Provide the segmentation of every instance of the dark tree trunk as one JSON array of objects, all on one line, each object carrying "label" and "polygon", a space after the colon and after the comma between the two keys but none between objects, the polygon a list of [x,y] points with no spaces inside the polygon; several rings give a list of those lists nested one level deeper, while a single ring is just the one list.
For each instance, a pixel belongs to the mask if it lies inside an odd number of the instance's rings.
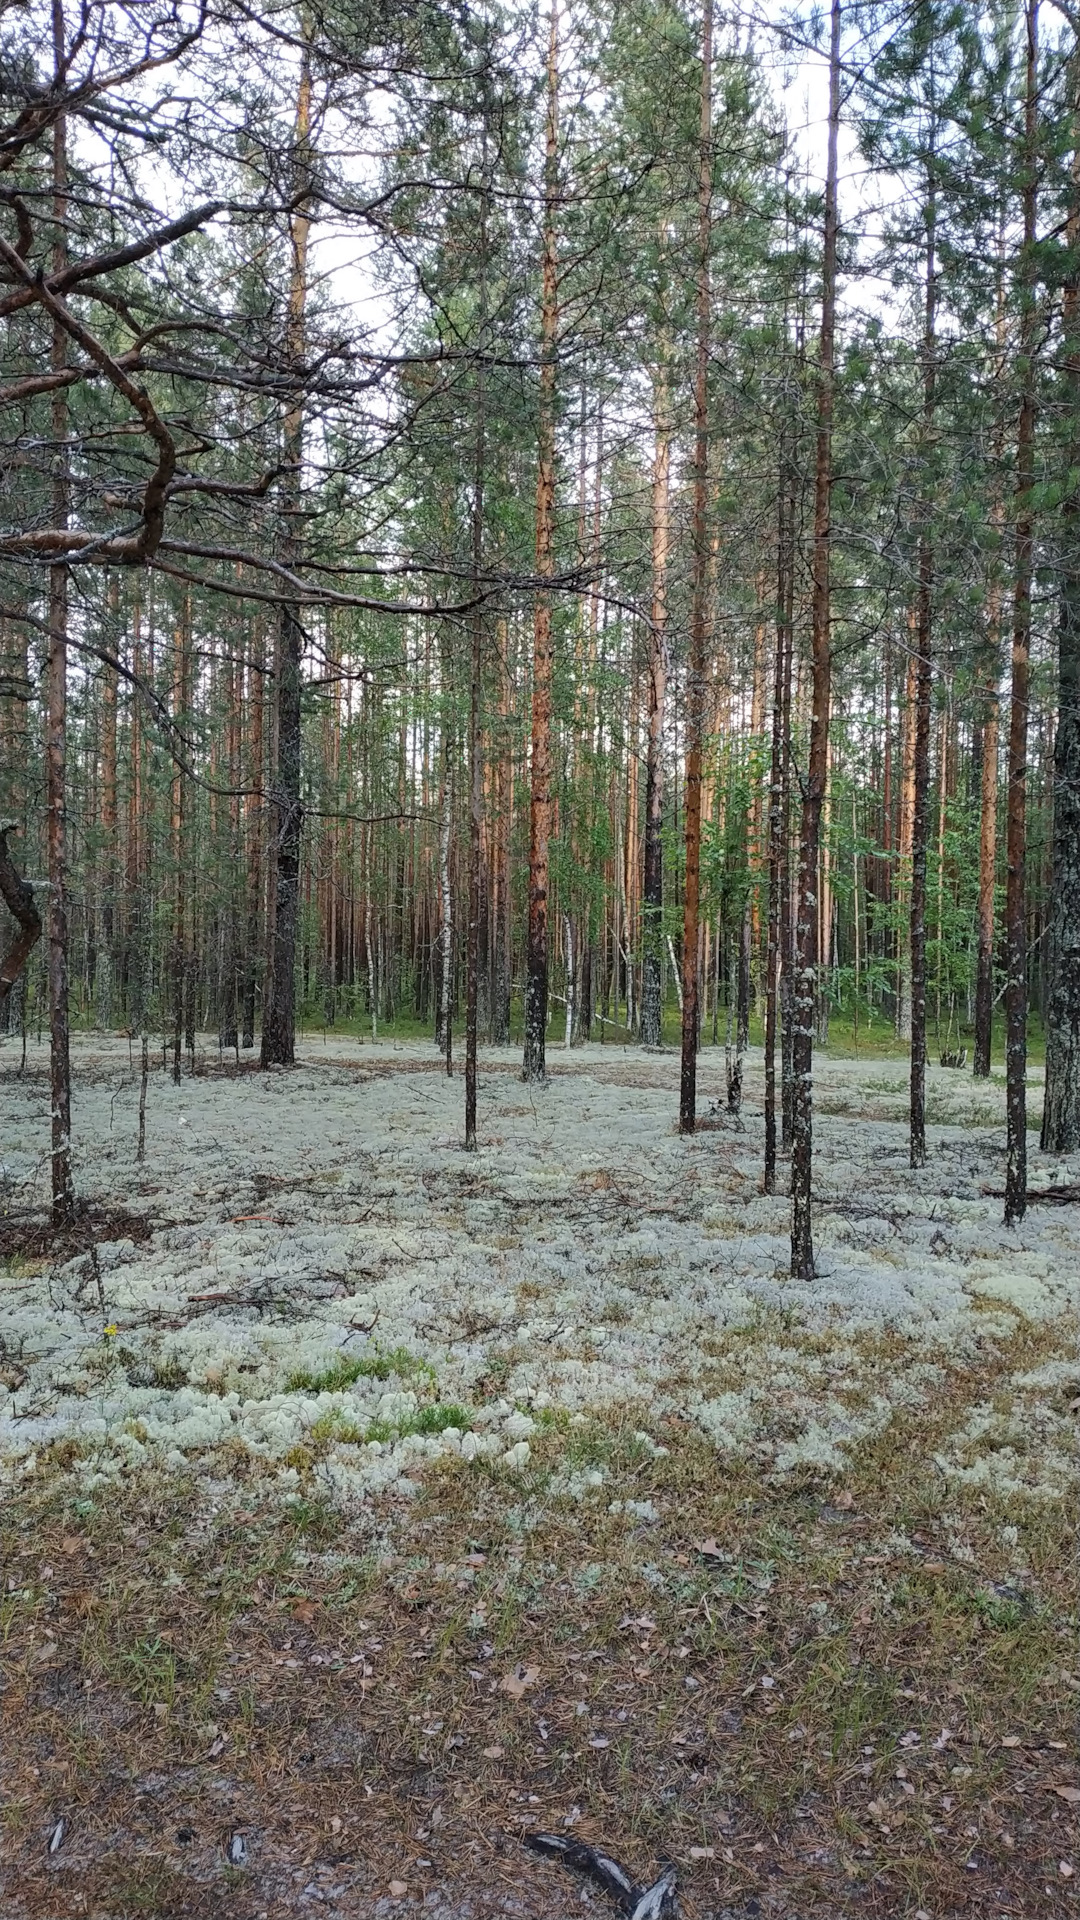
[{"label": "dark tree trunk", "polygon": [[997,675],[999,663],[995,620],[994,636],[995,643],[983,691],[983,717],[980,772],[980,844],[973,1064],[974,1077],[988,1077],[991,1067],[994,984],[995,892],[996,873],[999,701]]},{"label": "dark tree trunk", "polygon": [[0,1024],[2,1024],[10,995],[42,931],[42,922],[34,901],[32,888],[19,874],[11,858],[7,843],[7,834],[17,829],[15,822],[0,822],[0,895],[19,928],[0,960]]},{"label": "dark tree trunk", "polygon": [[[45,777],[47,823],[48,923],[48,976],[50,1023],[51,1187],[53,1223],[60,1228],[71,1223],[76,1211],[71,1159],[71,1099],[68,970],[66,776],[68,570],[62,563],[49,569]],[[55,121],[53,139],[53,212],[56,225],[52,264],[54,273],[62,273],[67,261],[66,226],[68,203],[66,116]],[[57,390],[52,406],[52,431],[56,460],[52,508],[55,527],[66,528],[69,516],[68,413],[64,387]],[[53,0],[53,54],[58,87],[67,50],[62,0]],[[58,322],[53,322],[51,369],[62,372],[67,363],[67,336]]]},{"label": "dark tree trunk", "polygon": [[694,487],[692,517],[692,578],[690,635],[685,714],[685,748],[686,752],[684,814],[685,858],[682,970],[682,1022],[679,1131],[692,1135],[696,1122],[696,1059],[700,1033],[698,948],[699,938],[701,807],[705,705],[708,568],[707,515],[708,487],[708,360],[711,314],[712,104],[712,0],[705,0],[702,30],[702,74],[699,166]]},{"label": "dark tree trunk", "polygon": [[490,1019],[490,1037],[493,1044],[509,1044],[510,1033],[513,922],[510,871],[510,845],[514,791],[511,724],[511,676],[507,654],[509,631],[506,618],[499,618],[496,627],[497,670],[499,679],[498,734],[493,783],[491,918],[493,955]]},{"label": "dark tree trunk", "polygon": [[466,950],[465,1150],[476,1151],[477,1107],[477,1061],[479,1010],[481,888],[484,813],[481,714],[483,686],[484,619],[480,594],[483,553],[485,463],[485,394],[483,364],[487,327],[486,294],[488,192],[486,176],[487,142],[485,125],[480,212],[480,284],[472,521],[473,583],[478,602],[472,618],[468,720],[469,794],[468,916]]},{"label": "dark tree trunk", "polygon": [[[285,601],[281,605],[275,649],[276,718],[275,769],[270,811],[271,839],[275,871],[261,1042],[261,1066],[292,1065],[295,1055],[295,982],[302,822],[301,667],[305,637],[297,603]],[[287,373],[299,380],[303,371],[310,215],[306,189],[310,168],[311,78],[309,45],[305,36],[299,81],[293,167],[299,197],[290,221],[291,264],[285,351]],[[286,412],[283,428],[282,528],[279,547],[283,566],[294,572],[302,557],[301,502],[304,425],[302,397],[298,389]]]},{"label": "dark tree trunk", "polygon": [[[980,763],[980,838],[973,1060],[973,1077],[989,1077],[991,1067],[994,990],[995,910],[997,851],[998,777],[1002,588],[1000,565],[995,553],[987,598],[985,661],[982,690],[982,731]],[[1004,211],[999,216],[996,316],[997,342],[996,373],[999,387],[1004,373],[1006,340]],[[1004,535],[1004,501],[999,483],[995,479],[989,516],[997,547]],[[994,460],[999,467],[1004,456],[1003,427],[995,431]]]},{"label": "dark tree trunk", "polygon": [[[180,1083],[185,1020],[185,1000],[189,992],[188,906],[187,779],[180,763],[174,763],[172,784],[172,849],[174,869],[174,886],[171,973],[173,1032],[173,1054],[172,1077],[176,1084]],[[186,598],[175,638],[176,658],[173,704],[174,724],[182,738],[188,729],[190,693],[190,601]]]},{"label": "dark tree trunk", "polygon": [[670,423],[666,365],[656,372],[654,390],[654,452],[652,505],[652,619],[648,634],[646,775],[642,932],[642,991],[640,1032],[642,1045],[658,1047],[662,1040],[663,910],[662,834],[663,818],[663,740],[666,685],[666,618],[668,550],[670,537]]},{"label": "dark tree trunk", "polygon": [[[95,1018],[99,1027],[110,1028],[115,1020],[116,948],[117,825],[117,672],[105,664],[102,677],[101,740],[101,822],[102,842],[100,872],[101,947],[95,993]],[[114,577],[109,586],[108,602],[113,628],[109,645],[119,654],[119,581]]]},{"label": "dark tree trunk", "polygon": [[247,667],[249,732],[248,737],[248,782],[250,790],[246,808],[247,851],[245,918],[245,946],[242,997],[242,1047],[253,1048],[256,1021],[257,970],[263,885],[263,843],[265,756],[263,723],[265,707],[264,638],[257,629],[255,639],[255,652]]},{"label": "dark tree trunk", "polygon": [[[1063,503],[1060,516],[1061,574],[1058,630],[1058,710],[1054,757],[1052,869],[1051,976],[1046,1015],[1046,1073],[1041,1145],[1046,1152],[1073,1152],[1080,1148],[1080,495],[1074,480],[1080,467],[1080,432],[1075,432],[1069,465],[1074,481]],[[1080,269],[1076,258],[1080,240],[1080,144],[1074,154],[1068,240],[1073,262],[1065,292],[1063,324],[1069,416],[1074,424],[1080,419]],[[1080,45],[1073,51],[1074,121],[1080,133]]]},{"label": "dark tree trunk", "polygon": [[[926,941],[927,847],[929,823],[929,763],[932,681],[933,555],[930,525],[932,501],[924,495],[920,511],[922,522],[918,558],[919,580],[916,625],[916,667],[910,925],[911,984],[910,1127],[909,1155],[911,1168],[920,1169],[926,1164],[925,1088],[926,1084],[927,956]],[[935,400],[936,233],[937,210],[932,131],[927,173],[923,399],[923,460],[931,458]]]},{"label": "dark tree trunk", "polygon": [[[768,829],[768,906],[765,1034],[765,1120],[764,1191],[775,1193],[777,1148],[776,1054],[781,972],[788,977],[790,956],[784,942],[786,919],[783,909],[789,890],[789,817],[788,746],[793,629],[794,549],[794,474],[786,441],[782,444],[779,473],[776,628]],[[791,1144],[785,1127],[785,1144]]]},{"label": "dark tree trunk", "polygon": [[831,683],[831,520],[835,310],[837,257],[837,167],[840,102],[840,44],[841,0],[832,0],[830,23],[830,96],[824,226],[822,311],[819,353],[812,596],[812,697],[809,757],[803,792],[799,862],[793,1021],[793,1102],[791,1275],[795,1278],[810,1281],[815,1274],[812,1232],[812,1077],[818,941],[820,826],[827,782]]},{"label": "dark tree trunk", "polygon": [[1021,268],[1021,334],[1017,373],[1021,402],[1017,436],[1015,546],[1007,815],[1006,984],[1006,1076],[1007,1154],[1005,1194],[1005,1224],[1014,1224],[1023,1218],[1027,1205],[1026,1078],[1027,1035],[1026,820],[1027,753],[1033,541],[1032,490],[1034,475],[1035,399],[1034,391],[1037,176],[1037,0],[1025,0],[1026,68],[1022,203],[1023,245]]}]

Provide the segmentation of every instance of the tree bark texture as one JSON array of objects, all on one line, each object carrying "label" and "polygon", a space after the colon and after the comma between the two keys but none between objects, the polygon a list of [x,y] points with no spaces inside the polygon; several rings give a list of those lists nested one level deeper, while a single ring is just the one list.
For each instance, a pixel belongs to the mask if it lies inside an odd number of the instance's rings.
[{"label": "tree bark texture", "polygon": [[1046,1015],[1046,1073],[1041,1145],[1045,1152],[1064,1153],[1080,1149],[1080,495],[1074,478],[1080,468],[1080,324],[1080,141],[1080,44],[1073,54],[1074,117],[1079,137],[1072,168],[1072,195],[1067,238],[1073,260],[1065,290],[1063,323],[1069,415],[1075,427],[1069,467],[1074,480],[1062,504],[1060,519],[1061,546],[1058,633],[1058,707],[1054,751],[1052,870],[1051,979]]},{"label": "tree bark texture", "polygon": [[[920,506],[921,525],[918,552],[918,588],[916,630],[916,664],[910,924],[911,983],[911,1030],[909,1144],[910,1166],[917,1170],[926,1165],[926,1096],[927,955],[926,928],[930,737],[933,660],[933,554],[930,529],[932,502],[925,494]],[[936,230],[937,210],[932,128],[925,208],[926,227],[922,449],[923,465],[931,456],[935,402]]]},{"label": "tree bark texture", "polygon": [[1027,1040],[1026,812],[1031,603],[1034,542],[1031,492],[1034,480],[1035,398],[1035,257],[1037,202],[1037,0],[1025,0],[1026,65],[1022,203],[1023,241],[1021,272],[1021,336],[1017,370],[1020,401],[1017,442],[1011,697],[1008,757],[1006,922],[1006,1094],[1007,1148],[1005,1194],[1005,1223],[1014,1224],[1023,1218],[1027,1205],[1026,1078]]},{"label": "tree bark texture", "polygon": [[822,306],[819,353],[812,576],[812,675],[809,756],[804,782],[799,857],[793,1020],[793,1110],[791,1276],[808,1281],[814,1278],[812,1223],[812,1073],[818,942],[820,826],[827,782],[832,660],[831,637],[831,522],[835,315],[837,264],[837,185],[840,102],[840,0],[832,0],[830,19],[830,93],[823,247]]},{"label": "tree bark texture", "polygon": [[667,366],[662,364],[654,376],[654,454],[652,484],[652,609],[647,645],[646,785],[642,925],[642,960],[641,1041],[645,1046],[659,1047],[662,1040],[663,912],[663,742],[666,690],[667,646],[666,635],[668,555],[670,540],[670,457],[671,431]]},{"label": "tree bark texture", "polygon": [[[1001,655],[1002,580],[996,550],[1004,535],[1004,502],[1000,486],[995,484],[990,505],[990,522],[995,538],[995,557],[987,595],[984,674],[982,685],[982,728],[980,770],[980,834],[973,1062],[973,1077],[989,1077],[991,1066],[994,993],[995,907],[997,849],[998,775]],[[996,317],[997,342],[996,375],[999,386],[1004,372],[1006,340],[1004,257],[1004,212],[999,222]],[[1003,431],[995,431],[994,461],[999,466],[1003,455]]]},{"label": "tree bark texture", "polygon": [[7,835],[16,829],[14,822],[0,823],[0,896],[16,923],[17,930],[0,960],[0,1023],[3,1018],[10,994],[42,932],[42,922],[34,901],[32,888],[17,871],[7,845]]},{"label": "tree bark texture", "polygon": [[[301,792],[301,668],[305,635],[297,603],[282,601],[274,650],[277,712],[275,770],[270,812],[275,874],[261,1045],[261,1066],[292,1065],[295,1055],[295,982],[301,840],[303,816]],[[290,221],[291,260],[285,340],[285,360],[288,373],[298,378],[303,372],[307,291],[307,260],[310,226],[311,61],[305,26],[296,115],[293,169],[299,197]],[[284,416],[282,445],[283,475],[280,550],[283,565],[293,571],[302,559],[302,469],[304,445],[304,416],[300,385]]]},{"label": "tree bark texture", "polygon": [[[51,1162],[52,1217],[55,1226],[67,1226],[74,1217],[75,1203],[71,1158],[71,1101],[68,966],[66,782],[67,709],[68,571],[61,563],[49,569],[45,768],[47,829],[48,921],[48,979],[50,1026]],[[66,116],[58,116],[53,131],[53,215],[56,224],[52,266],[55,275],[63,271],[67,261],[66,226],[68,200]],[[70,509],[70,479],[68,463],[68,411],[64,387],[57,388],[52,405],[52,429],[56,460],[52,507],[55,526],[67,527]],[[53,52],[58,86],[67,52],[62,0],[52,0]],[[62,374],[67,364],[67,335],[57,321],[52,332],[51,370]]]},{"label": "tree bark texture", "polygon": [[477,596],[471,629],[468,732],[469,794],[468,916],[466,952],[465,1150],[476,1151],[480,952],[481,885],[484,815],[484,777],[481,721],[484,655],[484,617],[479,594],[483,555],[485,471],[485,393],[483,359],[487,323],[486,292],[488,194],[486,176],[487,141],[485,128],[480,217],[480,284],[473,490],[472,513],[472,557],[474,590]]},{"label": "tree bark texture", "polygon": [[[553,662],[552,604],[550,591],[542,584],[537,592],[534,614],[531,762],[529,883],[523,1076],[530,1083],[545,1079],[545,1047],[548,1005],[548,919],[549,851],[552,811],[552,750],[551,741]],[[557,204],[558,195],[558,0],[552,0],[547,68],[538,454],[535,530],[536,573],[541,584],[553,574],[555,483],[555,391],[558,318]]]},{"label": "tree bark texture", "polygon": [[696,1060],[700,1029],[698,967],[702,786],[707,658],[707,604],[709,557],[707,534],[708,476],[708,361],[711,315],[712,141],[712,0],[705,0],[703,17],[698,210],[697,331],[694,401],[695,441],[692,522],[692,568],[690,638],[685,701],[685,745],[684,818],[685,856],[682,971],[682,1021],[679,1131],[692,1135],[696,1122]]},{"label": "tree bark texture", "polygon": [[793,630],[794,550],[794,479],[786,436],[780,453],[778,501],[776,629],[768,823],[768,901],[764,1059],[765,1088],[764,1097],[765,1146],[764,1151],[764,1192],[771,1194],[776,1190],[777,1137],[776,1061],[781,969],[787,972],[787,956],[783,951],[784,906],[789,870],[789,816],[788,747]]}]

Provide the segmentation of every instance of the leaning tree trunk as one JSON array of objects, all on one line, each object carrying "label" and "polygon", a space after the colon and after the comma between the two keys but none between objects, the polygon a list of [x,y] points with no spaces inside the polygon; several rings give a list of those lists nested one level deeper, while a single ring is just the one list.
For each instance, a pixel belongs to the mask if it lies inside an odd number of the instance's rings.
[{"label": "leaning tree trunk", "polygon": [[[916,681],[910,925],[911,983],[911,1022],[909,1156],[912,1169],[920,1169],[926,1164],[926,1064],[927,964],[926,929],[929,760],[932,682],[933,555],[930,524],[932,503],[925,494],[922,501],[918,561],[919,578],[916,626]],[[932,129],[927,179],[923,391],[923,462],[930,458],[935,404],[936,196]]]},{"label": "leaning tree trunk", "polygon": [[[1080,240],[1080,141],[1073,160],[1072,199],[1067,234],[1073,265],[1064,298],[1064,335],[1068,413],[1075,429],[1068,466],[1073,481],[1063,502],[1060,516],[1061,572],[1058,631],[1058,711],[1054,763],[1052,869],[1051,978],[1046,1017],[1046,1073],[1041,1145],[1044,1151],[1062,1153],[1080,1149],[1080,492],[1074,479],[1080,468],[1080,359],[1080,274],[1075,263]],[[1074,88],[1080,81],[1080,46],[1073,58]],[[1080,131],[1080,89],[1074,93],[1074,121]]]},{"label": "leaning tree trunk", "polygon": [[[295,1056],[295,983],[301,839],[303,816],[301,793],[301,668],[305,635],[298,605],[295,601],[282,601],[275,646],[276,714],[276,765],[270,813],[275,867],[261,1046],[261,1066],[291,1065]],[[293,169],[299,192],[290,223],[291,265],[285,345],[286,372],[297,385],[283,421],[283,466],[282,525],[279,548],[282,565],[292,573],[302,559],[302,475],[304,420],[301,392],[305,338],[310,201],[311,66],[306,28],[298,92]]]},{"label": "leaning tree trunk", "polygon": [[552,0],[547,70],[538,459],[535,526],[535,561],[539,588],[534,609],[529,878],[523,1078],[535,1083],[545,1079],[545,1047],[548,1000],[548,917],[549,853],[552,807],[552,750],[551,746],[553,651],[551,592],[545,584],[553,575],[555,484],[555,388],[558,317],[558,269],[556,239],[558,181],[558,0]]},{"label": "leaning tree trunk", "polygon": [[711,312],[712,137],[712,0],[704,0],[699,165],[694,487],[692,517],[692,576],[690,638],[685,707],[685,780],[684,813],[685,859],[682,971],[682,1026],[679,1131],[692,1135],[696,1122],[696,1059],[700,1026],[698,1000],[701,809],[705,699],[708,572],[707,513],[708,477],[708,358]]},{"label": "leaning tree trunk", "polygon": [[643,892],[642,991],[640,1037],[643,1045],[658,1047],[662,1039],[663,917],[662,827],[663,823],[663,740],[666,687],[666,640],[667,570],[670,535],[670,448],[671,435],[667,367],[661,363],[654,378],[654,450],[652,500],[652,616],[648,634],[646,782]]},{"label": "leaning tree trunk", "polygon": [[1022,201],[1023,221],[1021,338],[1017,372],[1021,399],[1017,438],[1015,546],[1007,814],[1006,975],[1006,1092],[1007,1152],[1005,1194],[1005,1223],[1014,1224],[1025,1216],[1027,1185],[1026,1111],[1027,1002],[1026,796],[1033,532],[1032,499],[1035,427],[1034,361],[1037,317],[1035,305],[1037,186],[1037,0],[1025,0],[1026,70]]},{"label": "leaning tree trunk", "polygon": [[837,183],[840,98],[840,42],[841,0],[832,0],[830,35],[830,96],[824,226],[822,308],[819,352],[812,592],[812,702],[808,766],[804,785],[800,840],[793,1020],[793,1110],[791,1274],[794,1278],[811,1281],[815,1272],[812,1233],[812,1078],[818,939],[820,829],[827,782],[831,683],[831,520],[835,313],[837,261]]},{"label": "leaning tree trunk", "polygon": [[[52,1218],[57,1228],[70,1224],[76,1211],[71,1161],[71,1101],[68,972],[66,777],[67,646],[68,630],[68,570],[62,562],[49,568],[45,766],[49,899],[47,935],[50,1026],[51,1153]],[[66,227],[68,206],[66,116],[56,118],[53,139],[53,212],[56,225],[52,265],[54,275],[63,272],[67,262]],[[56,465],[53,492],[53,524],[62,528],[68,525],[70,497],[66,387],[59,385],[52,404],[52,432]],[[63,0],[53,0],[53,51],[58,86],[66,52]],[[51,369],[63,375],[67,360],[67,336],[57,320],[53,322]]]}]

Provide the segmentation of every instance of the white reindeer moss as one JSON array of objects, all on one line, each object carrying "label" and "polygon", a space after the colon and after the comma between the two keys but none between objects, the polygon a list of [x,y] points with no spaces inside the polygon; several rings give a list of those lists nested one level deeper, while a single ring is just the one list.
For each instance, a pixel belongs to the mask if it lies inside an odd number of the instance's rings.
[{"label": "white reindeer moss", "polygon": [[[1019,1331],[1064,1321],[1080,1292],[1079,1210],[1034,1204],[1019,1230],[1002,1228],[996,1136],[1001,1090],[979,1090],[981,1133],[972,1127],[971,1088],[941,1074],[939,1112],[955,1100],[959,1125],[932,1129],[932,1165],[916,1181],[906,1172],[903,1125],[858,1114],[882,1069],[820,1059],[815,1174],[823,1200],[816,1227],[820,1277],[809,1287],[788,1281],[788,1203],[762,1195],[755,1061],[747,1080],[747,1132],[682,1140],[674,1133],[674,1067],[614,1047],[585,1049],[541,1092],[523,1101],[502,1055],[482,1061],[480,1150],[467,1167],[458,1150],[460,1084],[434,1072],[366,1075],[366,1064],[425,1066],[426,1050],[314,1042],[288,1076],[151,1080],[144,1167],[134,1165],[138,1088],[123,1044],[91,1037],[75,1045],[75,1146],[81,1192],[100,1206],[150,1209],[151,1241],[117,1240],[48,1272],[14,1262],[0,1276],[0,1473],[31,1475],[65,1442],[72,1472],[92,1491],[145,1466],[219,1477],[239,1454],[263,1466],[284,1498],[307,1474],[338,1505],[408,1494],[434,1463],[513,1476],[546,1474],[550,1497],[596,1500],[644,1525],[656,1510],[610,1486],[610,1468],[574,1452],[584,1416],[617,1424],[632,1410],[627,1440],[645,1458],[667,1452],[645,1427],[674,1416],[718,1450],[775,1477],[844,1475],[855,1452],[941,1396],[952,1365],[978,1366]],[[964,1408],[935,1459],[948,1479],[1010,1498],[1059,1498],[1071,1482],[1079,1364],[1057,1357],[1011,1377],[1012,1407]],[[43,1204],[48,1122],[39,1077],[43,1059],[32,1047],[26,1079],[0,1070],[0,1135],[7,1206]],[[1061,1161],[1032,1173],[1034,1187],[1076,1180],[1080,1169]],[[723,1069],[706,1050],[701,1065],[703,1107]]]}]

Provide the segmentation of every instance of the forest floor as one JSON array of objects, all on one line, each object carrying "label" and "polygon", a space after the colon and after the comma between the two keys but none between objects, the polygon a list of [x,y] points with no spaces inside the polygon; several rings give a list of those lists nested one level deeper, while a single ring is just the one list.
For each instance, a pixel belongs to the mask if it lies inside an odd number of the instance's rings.
[{"label": "forest floor", "polygon": [[482,1055],[479,1152],[460,1149],[462,1087],[427,1046],[307,1039],[297,1069],[265,1076],[205,1051],[178,1088],[158,1067],[149,1080],[146,1161],[136,1163],[138,1083],[125,1039],[85,1036],[75,1047],[75,1151],[86,1212],[66,1243],[44,1228],[49,1102],[45,1053],[0,1050],[0,1909],[4,1920],[250,1920],[324,1914],[330,1920],[537,1920],[613,1909],[520,1844],[531,1827],[600,1842],[642,1879],[675,1860],[686,1917],[1057,1916],[1078,1908],[1080,1792],[1072,1734],[1080,1691],[1074,1540],[1080,1206],[1061,1202],[1080,1167],[1031,1155],[1033,1202],[1020,1229],[1002,1228],[1003,1089],[931,1069],[929,1168],[908,1172],[902,1062],[817,1061],[817,1283],[788,1280],[788,1204],[761,1196],[761,1060],[751,1055],[742,1127],[721,1112],[723,1053],[701,1056],[698,1136],[675,1134],[678,1057],[607,1046],[551,1054],[548,1087],[526,1089],[510,1050]]}]

